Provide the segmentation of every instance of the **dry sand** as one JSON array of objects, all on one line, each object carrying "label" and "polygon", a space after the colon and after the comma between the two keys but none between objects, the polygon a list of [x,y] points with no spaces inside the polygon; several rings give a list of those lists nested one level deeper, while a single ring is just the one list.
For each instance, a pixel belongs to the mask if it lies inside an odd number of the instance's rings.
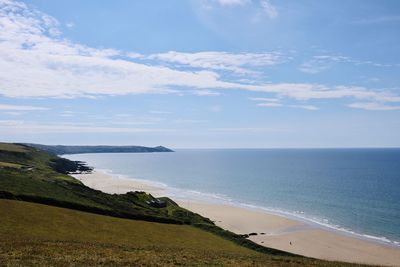
[{"label": "dry sand", "polygon": [[[202,202],[185,199],[175,199],[181,206],[209,218],[223,228],[239,234],[257,233],[258,234],[249,238],[258,244],[306,256],[322,259],[393,266],[400,266],[400,248],[372,242],[319,227],[310,224],[257,210],[243,208],[234,206]],[[169,196],[165,188],[155,186],[141,181],[117,178],[101,172],[94,173],[73,175],[89,187],[109,193],[125,193],[129,191],[145,191],[155,196]]]},{"label": "dry sand", "polygon": [[130,191],[144,191],[151,194],[156,197],[165,196],[167,191],[161,187],[152,185],[148,183],[142,182],[135,180],[117,177],[113,176],[109,174],[98,171],[94,171],[89,174],[77,174],[71,175],[74,177],[83,182],[87,186],[97,190],[112,194],[115,193],[119,194],[123,194]]},{"label": "dry sand", "polygon": [[213,220],[219,226],[239,234],[248,234],[254,232],[258,234],[255,236],[249,236],[251,240],[261,245],[315,258],[340,261],[383,265],[396,266],[400,266],[400,248],[390,246],[368,241],[354,237],[327,230],[298,221],[260,211],[225,205],[192,202],[188,201],[177,201],[180,205]]}]

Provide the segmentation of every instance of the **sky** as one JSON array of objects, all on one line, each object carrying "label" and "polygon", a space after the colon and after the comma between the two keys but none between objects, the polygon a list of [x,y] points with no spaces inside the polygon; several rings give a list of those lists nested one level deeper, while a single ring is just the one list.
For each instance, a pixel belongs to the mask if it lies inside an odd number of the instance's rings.
[{"label": "sky", "polygon": [[350,1],[326,0],[169,0],[115,1],[95,0],[28,0],[24,1],[0,0],[0,142],[30,142],[48,144],[87,144],[165,146],[173,148],[253,148],[400,147],[400,0],[354,0]]}]

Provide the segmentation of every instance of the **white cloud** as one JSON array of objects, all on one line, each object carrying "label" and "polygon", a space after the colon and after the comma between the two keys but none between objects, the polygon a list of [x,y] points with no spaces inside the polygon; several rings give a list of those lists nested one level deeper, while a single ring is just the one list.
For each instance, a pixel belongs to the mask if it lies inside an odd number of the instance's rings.
[{"label": "white cloud", "polygon": [[280,103],[272,102],[266,102],[262,103],[258,103],[257,106],[264,107],[284,107],[295,108],[309,110],[311,111],[318,110],[318,108],[312,105],[285,105]]},{"label": "white cloud", "polygon": [[0,77],[1,83],[0,94],[10,97],[72,97],[102,95],[117,95],[141,93],[164,93],[173,92],[172,87],[213,88],[232,88],[237,86],[220,80],[218,74],[210,71],[179,71],[164,67],[137,63],[122,59],[123,53],[113,49],[98,49],[92,48],[61,39],[56,36],[58,23],[52,18],[37,11],[32,11],[24,3],[1,0],[0,5]]},{"label": "white cloud", "polygon": [[313,110],[318,110],[319,108],[315,106],[311,105],[288,105],[288,107],[295,108],[303,109],[308,110],[315,111]]},{"label": "white cloud", "polygon": [[331,68],[335,63],[347,63],[351,62],[351,59],[347,57],[334,55],[317,55],[319,56],[314,56],[309,60],[305,62],[300,66],[299,70],[306,73],[315,74],[326,70]]},{"label": "white cloud", "polygon": [[251,3],[251,0],[216,0],[216,2],[217,2],[222,6],[243,6],[248,4]]},{"label": "white cloud", "polygon": [[257,97],[249,97],[248,99],[253,101],[257,101],[272,102],[278,102],[281,101],[277,98],[273,98]]},{"label": "white cloud", "polygon": [[260,103],[258,103],[257,106],[266,107],[286,107],[303,109],[310,110],[317,110],[319,109],[315,106],[311,105],[288,105],[280,103],[280,99],[274,98],[254,97],[249,97],[249,100],[262,102]]},{"label": "white cloud", "polygon": [[262,103],[258,103],[257,106],[266,107],[281,107],[284,105],[280,103],[280,99],[276,98],[257,97],[250,97],[247,99],[254,101],[260,102]]},{"label": "white cloud", "polygon": [[258,103],[257,106],[266,107],[281,107],[284,105],[280,103],[270,102],[266,102],[268,103]]},{"label": "white cloud", "polygon": [[400,102],[400,96],[387,91],[375,91],[369,90],[363,87],[355,86],[331,86],[333,87],[318,84],[298,83],[282,83],[276,84],[250,86],[246,86],[247,90],[270,93],[275,93],[280,96],[284,96],[300,100],[323,99],[336,99],[347,98],[366,99],[384,102]]},{"label": "white cloud", "polygon": [[64,25],[68,28],[74,28],[75,26],[75,24],[73,22],[69,22]]},{"label": "white cloud", "polygon": [[345,56],[337,55],[319,55],[311,57],[311,59],[303,63],[299,68],[299,70],[306,73],[315,74],[326,70],[332,68],[336,64],[351,64],[356,66],[365,65],[376,67],[399,67],[399,64],[391,64],[377,63],[372,61],[364,60],[353,59],[349,57]]},{"label": "white cloud", "polygon": [[394,110],[400,110],[400,106],[386,105],[381,103],[369,102],[362,102],[358,103],[353,103],[347,106],[357,109],[372,110],[379,110],[383,111]]},{"label": "white cloud", "polygon": [[[288,59],[277,53],[245,53],[207,52],[189,53],[171,52],[145,56],[133,53],[129,54],[113,49],[97,49],[62,39],[58,27],[59,23],[53,18],[29,7],[23,3],[9,0],[0,0],[0,95],[8,97],[71,97],[97,97],[103,95],[118,95],[152,93],[178,93],[183,90],[191,92],[206,92],[202,95],[222,90],[235,89],[266,93],[280,99],[284,97],[300,100],[351,98],[373,102],[400,102],[400,96],[386,91],[374,90],[353,86],[328,86],[319,84],[299,83],[280,83],[270,84],[231,82],[222,80],[218,72],[229,71],[236,73],[247,73],[253,68],[279,64]],[[159,66],[160,62],[167,62],[199,69],[195,71],[170,68],[165,66]],[[126,60],[128,56],[141,60],[146,60],[145,64]],[[315,60],[327,60],[326,56],[317,56]],[[157,62],[151,64],[147,58],[151,58]],[[347,58],[332,58],[329,60],[344,60]]]},{"label": "white cloud", "polygon": [[143,55],[139,53],[132,52],[128,52],[127,54],[126,52],[126,56],[133,59],[144,58],[144,55]]},{"label": "white cloud", "polygon": [[66,110],[67,111],[62,111],[60,114],[61,117],[73,117],[79,115],[81,116],[88,113],[86,112],[81,112]]},{"label": "white cloud", "polygon": [[299,70],[306,73],[313,74],[319,73],[328,69],[332,66],[328,63],[315,60],[311,60],[302,64],[299,68]]},{"label": "white cloud", "polygon": [[47,110],[50,108],[42,107],[33,106],[25,105],[14,105],[0,104],[0,110],[5,110],[22,111],[34,111]]},{"label": "white cloud", "polygon": [[261,0],[260,3],[263,10],[267,15],[269,18],[273,19],[277,17],[278,16],[278,12],[276,8],[271,4],[269,0]]},{"label": "white cloud", "polygon": [[197,90],[193,91],[194,96],[195,95],[202,96],[217,96],[222,94],[220,93],[219,92],[205,89],[201,90]]},{"label": "white cloud", "polygon": [[193,53],[187,53],[172,51],[171,52],[150,55],[148,58],[156,60],[185,65],[196,68],[233,71],[233,72],[241,74],[251,73],[254,72],[248,68],[250,67],[270,66],[284,63],[287,59],[281,54],[276,52],[264,53],[229,53],[225,52],[209,51]]}]

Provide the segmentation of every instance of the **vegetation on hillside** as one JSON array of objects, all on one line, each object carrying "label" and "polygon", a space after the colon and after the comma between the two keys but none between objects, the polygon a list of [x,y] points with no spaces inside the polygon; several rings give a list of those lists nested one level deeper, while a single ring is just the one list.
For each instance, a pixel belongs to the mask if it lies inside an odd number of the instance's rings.
[{"label": "vegetation on hillside", "polygon": [[[145,202],[154,199],[152,196],[143,192],[130,192],[126,194],[107,194],[97,190],[92,189],[84,185],[78,180],[65,173],[82,170],[83,166],[81,163],[68,160],[28,146],[5,144],[0,144],[0,161],[9,164],[17,164],[23,166],[31,166],[31,169],[5,168],[0,168],[0,198],[18,199],[70,208],[118,217],[179,224],[188,223],[210,223],[212,222],[198,215],[181,208],[170,199],[163,199],[167,204],[165,208],[155,208]],[[2,150],[3,145],[8,149]],[[90,169],[85,167],[84,171]]]}]

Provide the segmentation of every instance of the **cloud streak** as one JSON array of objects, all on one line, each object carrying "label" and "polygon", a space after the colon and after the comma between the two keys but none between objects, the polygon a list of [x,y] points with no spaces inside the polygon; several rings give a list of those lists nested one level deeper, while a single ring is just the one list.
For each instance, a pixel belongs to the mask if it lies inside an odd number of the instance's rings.
[{"label": "cloud streak", "polygon": [[250,97],[249,100],[260,102],[256,104],[258,105],[256,106],[265,107],[275,108],[278,107],[285,107],[301,109],[309,110],[311,111],[318,110],[319,108],[315,106],[311,105],[301,105],[285,104],[281,103],[279,99],[270,98],[254,97]]},{"label": "cloud streak", "polygon": [[32,106],[26,105],[14,105],[0,104],[0,110],[13,111],[38,111],[49,110],[49,108],[43,107]]},{"label": "cloud streak", "polygon": [[366,65],[374,67],[387,67],[385,68],[399,67],[399,64],[390,64],[378,63],[371,61],[366,61],[354,59],[346,56],[334,55],[318,55],[311,58],[311,59],[303,63],[299,68],[300,71],[311,74],[315,74],[327,70],[331,68],[336,64],[351,64],[355,66]]},{"label": "cloud streak", "polygon": [[151,55],[148,58],[155,60],[189,66],[194,68],[198,68],[212,70],[222,70],[231,71],[240,74],[246,74],[254,72],[248,69],[252,67],[270,66],[280,64],[287,60],[282,54],[277,52],[263,53],[238,53],[234,54],[232,53],[211,51],[192,53],[185,53],[173,51]]},{"label": "cloud streak", "polygon": [[216,3],[221,6],[224,7],[239,7],[252,6],[261,10],[268,18],[273,19],[277,17],[279,13],[278,12],[276,7],[272,4],[270,0],[217,0],[212,0],[210,1],[204,1],[203,4],[204,6],[209,8],[211,3]]},{"label": "cloud streak", "polygon": [[374,111],[385,111],[396,110],[400,110],[400,106],[398,104],[397,106],[391,105],[386,105],[381,103],[369,102],[362,102],[358,103],[353,103],[348,106],[351,108],[360,109]]},{"label": "cloud streak", "polygon": [[217,2],[222,6],[243,6],[251,3],[251,0],[216,0],[216,2]]}]

